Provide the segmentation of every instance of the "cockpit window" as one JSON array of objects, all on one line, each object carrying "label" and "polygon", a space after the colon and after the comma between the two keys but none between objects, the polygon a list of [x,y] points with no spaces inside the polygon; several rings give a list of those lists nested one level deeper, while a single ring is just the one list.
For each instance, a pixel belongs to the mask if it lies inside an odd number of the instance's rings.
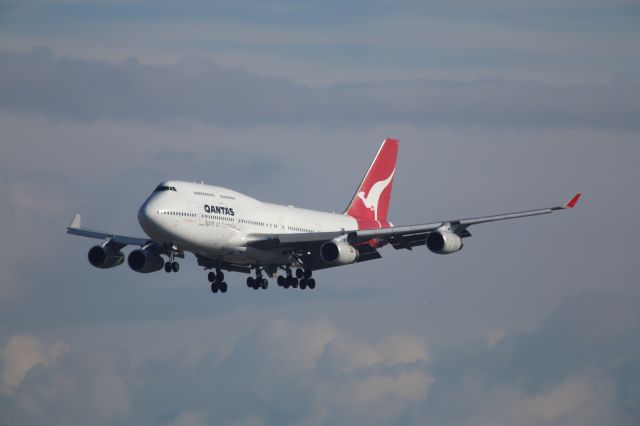
[{"label": "cockpit window", "polygon": [[154,191],[154,192],[158,192],[171,190],[172,191],[177,192],[176,188],[174,187],[159,185]]}]

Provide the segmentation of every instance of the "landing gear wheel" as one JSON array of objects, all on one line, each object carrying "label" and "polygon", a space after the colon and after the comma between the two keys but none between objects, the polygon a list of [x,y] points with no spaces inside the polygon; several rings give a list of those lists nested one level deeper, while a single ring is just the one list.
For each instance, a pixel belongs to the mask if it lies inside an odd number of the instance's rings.
[{"label": "landing gear wheel", "polygon": [[176,273],[180,270],[180,266],[178,262],[172,262],[172,271]]},{"label": "landing gear wheel", "polygon": [[217,278],[215,272],[209,272],[207,276],[210,283],[211,282],[215,282]]},{"label": "landing gear wheel", "polygon": [[218,270],[217,269],[216,278],[218,282],[223,282],[224,280],[224,273],[222,271]]},{"label": "landing gear wheel", "polygon": [[279,275],[277,278],[277,282],[278,286],[284,287],[285,285],[285,278],[283,276]]},{"label": "landing gear wheel", "polygon": [[268,280],[264,278],[263,277],[261,284],[261,288],[263,289],[267,289],[268,287]]},{"label": "landing gear wheel", "polygon": [[307,280],[307,283],[308,287],[313,290],[314,289],[315,289],[316,284],[315,279],[311,278]]},{"label": "landing gear wheel", "polygon": [[301,279],[299,283],[299,288],[303,290],[306,289],[307,285],[307,280],[303,279]]},{"label": "landing gear wheel", "polygon": [[292,281],[291,286],[294,288],[298,288],[298,279],[292,278]]},{"label": "landing gear wheel", "polygon": [[253,277],[249,276],[246,281],[247,287],[252,288],[254,287],[254,281]]},{"label": "landing gear wheel", "polygon": [[300,279],[304,277],[305,273],[303,269],[299,268],[297,268],[296,271],[296,278]]},{"label": "landing gear wheel", "polygon": [[219,283],[219,288],[222,293],[226,293],[228,289],[227,283],[223,281],[224,282]]},{"label": "landing gear wheel", "polygon": [[211,283],[211,289],[212,293],[217,293],[219,289],[218,284],[214,282],[215,283]]},{"label": "landing gear wheel", "polygon": [[166,273],[170,273],[172,271],[172,267],[171,262],[166,262],[164,265],[164,269]]}]

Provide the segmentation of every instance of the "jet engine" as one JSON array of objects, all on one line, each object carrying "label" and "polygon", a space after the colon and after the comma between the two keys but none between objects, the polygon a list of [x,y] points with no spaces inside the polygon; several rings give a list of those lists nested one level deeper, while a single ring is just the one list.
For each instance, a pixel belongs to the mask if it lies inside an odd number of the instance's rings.
[{"label": "jet engine", "polygon": [[328,264],[335,265],[335,264],[342,265],[354,263],[358,259],[359,253],[357,249],[343,240],[332,240],[323,244],[320,249],[320,255],[323,261]]},{"label": "jet engine", "polygon": [[137,249],[131,252],[128,257],[128,263],[131,269],[140,273],[148,273],[157,271],[163,268],[164,264],[164,259],[155,252],[147,248],[145,249]]},{"label": "jet engine", "polygon": [[120,250],[121,246],[117,246],[108,241],[91,248],[88,253],[88,259],[91,265],[97,268],[105,269],[115,267],[123,263],[124,261],[124,255]]},{"label": "jet engine", "polygon": [[431,251],[438,254],[450,254],[458,251],[463,248],[463,243],[462,238],[450,231],[445,229],[437,230],[429,233],[426,239],[426,246]]}]

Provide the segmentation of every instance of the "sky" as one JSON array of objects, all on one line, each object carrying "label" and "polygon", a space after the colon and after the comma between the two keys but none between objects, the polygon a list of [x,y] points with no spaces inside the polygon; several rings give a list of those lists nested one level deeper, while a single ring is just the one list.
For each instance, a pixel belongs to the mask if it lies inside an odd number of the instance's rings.
[{"label": "sky", "polygon": [[[640,5],[635,0],[449,1],[293,1],[7,0],[0,3],[0,245],[0,424],[25,425],[391,425],[638,425],[640,421],[640,292],[637,218],[640,212]],[[462,252],[442,257],[417,246],[412,252],[384,248],[381,260],[316,272],[316,290],[248,290],[241,274],[228,273],[229,293],[211,295],[205,273],[188,254],[179,274],[136,274],[125,265],[105,271],[90,267],[85,255],[95,241],[66,235],[63,229],[77,212],[88,227],[142,237],[136,218],[137,208],[160,181],[173,178],[225,186],[266,201],[328,211],[342,212],[384,137],[401,139],[390,217],[395,224],[415,224],[558,205],[580,190],[585,194],[575,209],[546,216],[474,226]]]}]

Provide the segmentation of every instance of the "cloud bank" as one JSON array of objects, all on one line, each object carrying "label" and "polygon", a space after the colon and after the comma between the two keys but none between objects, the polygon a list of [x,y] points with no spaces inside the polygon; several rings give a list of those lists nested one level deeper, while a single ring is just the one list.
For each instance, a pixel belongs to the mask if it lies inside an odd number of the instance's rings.
[{"label": "cloud bank", "polygon": [[[21,381],[11,381],[14,391],[0,397],[3,419],[11,424],[34,425],[46,422],[53,425],[76,424],[137,424],[146,417],[153,424],[181,425],[192,424],[328,424],[350,422],[366,422],[370,424],[387,424],[425,399],[433,381],[428,370],[429,359],[425,343],[421,338],[407,335],[390,335],[376,342],[367,342],[339,331],[325,320],[296,325],[284,320],[275,320],[249,332],[227,351],[203,351],[196,346],[186,350],[176,359],[150,361],[138,370],[131,369],[125,353],[107,348],[86,353],[76,350],[57,356],[54,362],[35,362],[20,371]],[[12,353],[29,357],[35,354],[42,360],[50,358],[50,346],[33,336],[12,337],[7,346]],[[28,340],[30,345],[17,347],[16,339]],[[5,358],[4,372],[16,367]],[[175,385],[188,382],[186,389]]]},{"label": "cloud bank", "polygon": [[[106,347],[85,351],[69,347],[59,352],[60,342],[48,343],[34,336],[11,337],[4,350],[39,361],[20,369],[22,380],[12,381],[13,391],[0,396],[3,419],[10,424],[57,424],[261,425],[303,424],[308,425],[346,424],[469,425],[598,425],[602,424],[635,425],[640,418],[640,346],[634,337],[638,335],[637,300],[614,294],[587,293],[567,299],[537,331],[509,335],[493,346],[478,341],[432,356],[423,337],[390,332],[371,339],[345,332],[328,320],[293,321],[278,319],[251,328],[228,347],[205,347],[195,340],[174,358],[152,358],[134,368],[126,352]],[[550,330],[564,330],[569,326],[576,338],[562,332],[563,343]],[[10,359],[4,356],[2,367],[4,372],[16,368]],[[585,354],[572,363],[571,352]],[[550,364],[539,370],[538,363]],[[603,317],[614,318],[603,324]]]},{"label": "cloud bank", "polygon": [[213,61],[192,57],[170,66],[140,64],[134,59],[113,63],[68,57],[56,57],[49,49],[39,48],[28,52],[0,51],[0,108],[17,113],[35,113],[53,117],[93,120],[101,119],[154,121],[173,120],[193,120],[211,124],[236,125],[275,123],[373,124],[388,123],[524,126],[585,126],[638,129],[640,113],[640,80],[633,74],[622,75],[609,82],[562,86],[557,86],[531,81],[514,81],[499,79],[477,80],[460,82],[441,80],[412,80],[377,83],[347,83],[321,88],[311,88],[280,79],[262,76],[246,71],[224,68]]}]

